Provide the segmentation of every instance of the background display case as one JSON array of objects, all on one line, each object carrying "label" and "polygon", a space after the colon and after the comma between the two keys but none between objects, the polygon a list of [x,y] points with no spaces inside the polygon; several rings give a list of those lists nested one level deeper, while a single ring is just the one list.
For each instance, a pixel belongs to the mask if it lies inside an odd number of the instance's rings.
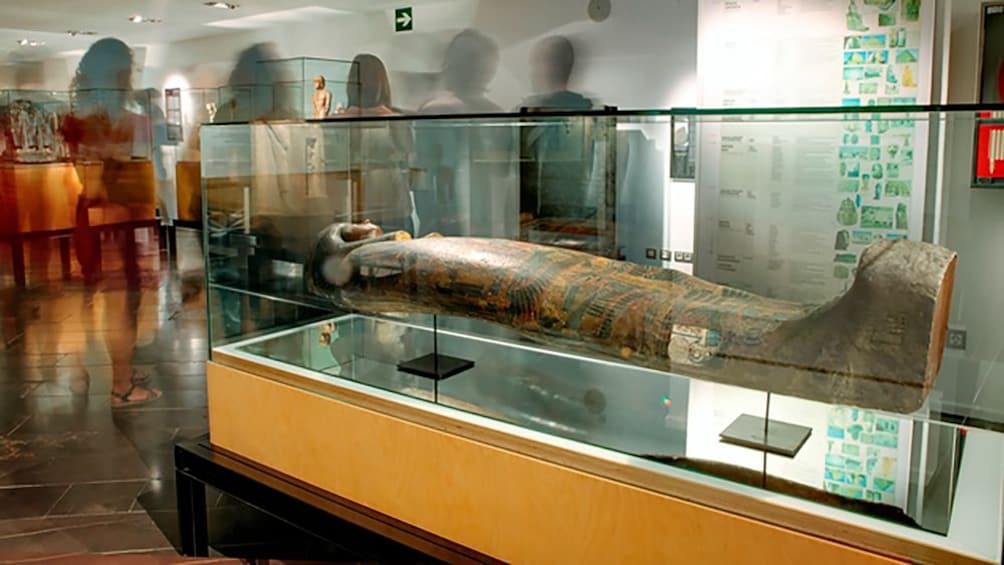
[{"label": "background display case", "polygon": [[[283,416],[274,428],[249,422],[230,395],[282,399],[302,389],[318,411],[326,398],[482,446],[509,452],[681,501],[888,557],[919,561],[997,562],[1001,557],[1004,505],[1004,417],[995,411],[1004,342],[1000,297],[992,289],[1001,267],[992,242],[1004,235],[1004,220],[981,213],[973,199],[989,195],[968,190],[975,108],[877,107],[768,110],[601,112],[441,117],[354,118],[321,122],[212,125],[202,129],[202,148],[211,322],[210,414],[212,441],[250,457],[270,458],[269,445],[285,454],[264,463],[349,497],[354,483],[325,478],[324,463],[298,458],[321,443],[352,461],[370,461],[355,432],[341,426],[316,436],[317,415]],[[835,304],[871,279],[869,245],[909,240],[931,242],[958,253],[945,343],[933,388],[893,384],[895,370],[868,373],[879,394],[841,397],[842,382],[820,368],[790,367],[774,348],[757,359],[766,367],[724,374],[652,364],[630,350],[609,352],[490,321],[492,293],[479,294],[476,270],[461,261],[445,279],[417,255],[406,261],[355,264],[365,281],[354,293],[318,292],[313,274],[336,278],[318,258],[318,236],[330,223],[368,221],[391,231],[447,236],[413,242],[433,250],[456,237],[472,237],[439,264],[447,272],[454,258],[506,255],[513,263],[524,249],[544,250],[511,276],[531,291],[525,309],[535,309],[533,289],[565,284],[563,270],[544,260],[593,261],[597,287],[624,285],[626,273],[650,281],[602,300],[649,299],[662,285],[698,285],[687,274],[724,286],[724,308]],[[894,298],[856,302],[854,322],[830,333],[838,359],[859,357],[858,333],[895,349],[911,330],[885,309]],[[361,494],[388,512],[505,560],[530,555],[482,533],[466,531],[444,517],[418,515],[376,495]],[[464,479],[403,478],[392,470],[367,468],[399,485],[456,488],[439,506],[476,500],[480,511],[506,516],[513,503],[464,489]],[[671,182],[675,126],[685,121],[698,148],[694,183]],[[674,327],[667,348],[713,358],[725,337]],[[414,274],[412,302],[380,293],[381,277]],[[471,310],[436,310],[446,295],[485,300]],[[544,236],[529,227],[544,217],[564,223]],[[442,453],[460,477],[476,471]],[[587,284],[571,285],[567,308]],[[241,422],[261,433],[247,440]],[[379,453],[395,449],[376,436]],[[559,140],[546,151],[534,140]],[[648,329],[661,322],[640,315]]]},{"label": "background display case", "polygon": [[[157,204],[156,183],[160,145],[164,142],[158,129],[163,127],[163,116],[159,107],[159,94],[148,90],[136,91],[105,89],[71,91],[7,90],[0,92],[3,149],[2,158],[9,170],[6,179],[8,198],[20,198],[20,206],[9,205],[5,210],[11,213],[17,208],[43,215],[47,209],[55,217],[64,217],[66,204],[74,205],[78,195],[103,205],[94,219],[96,224],[113,223],[121,214],[109,211],[107,204],[115,206],[133,219],[154,217]],[[60,230],[72,227],[59,220]],[[43,199],[37,203],[31,203],[35,195]]]},{"label": "background display case", "polygon": [[[353,62],[335,59],[325,59],[314,57],[294,57],[286,59],[272,59],[259,61],[256,69],[257,79],[254,89],[254,100],[255,110],[258,115],[276,114],[287,117],[297,117],[305,119],[332,116],[348,106],[349,73]],[[313,97],[315,88],[314,79],[319,76],[324,78],[324,88],[330,95],[326,116],[314,114]]]},{"label": "background display case", "polygon": [[[252,84],[230,84],[219,89],[219,108],[215,122],[245,121],[263,118],[276,119],[309,119],[333,116],[348,106],[349,88],[359,88],[350,84],[350,73],[353,63],[349,61],[308,57],[262,60],[255,63]],[[323,77],[325,82],[324,88],[330,95],[327,116],[315,115],[313,101],[316,77]]]},{"label": "background display case", "polygon": [[[220,114],[221,106],[235,91],[216,88],[192,88],[180,90],[181,125],[182,139],[175,145],[173,153],[176,190],[176,224],[184,226],[201,226],[202,218],[202,191],[200,153],[202,125],[212,123],[224,115]],[[224,114],[228,114],[233,108],[223,108]]]},{"label": "background display case", "polygon": [[50,163],[68,159],[68,154],[61,131],[61,118],[70,111],[70,100],[68,92],[27,90],[5,90],[0,96],[0,104],[2,108],[3,124],[2,155],[4,160],[22,163]]},{"label": "background display case", "polygon": [[[59,239],[62,268],[65,278],[70,275],[70,233],[87,233],[87,238],[96,249],[102,230],[121,231],[130,239],[133,228],[151,227],[157,217],[158,201],[157,179],[165,177],[160,151],[164,121],[159,105],[159,93],[143,90],[81,89],[73,91],[6,90],[0,93],[0,237],[12,246],[13,271],[17,285],[26,284],[25,245],[29,241]],[[94,253],[84,269],[88,275],[100,269],[100,257]],[[44,263],[48,253],[47,246],[39,245],[33,261]],[[127,270],[133,272],[135,257],[127,262]],[[78,208],[81,201],[86,202],[86,214]]]}]

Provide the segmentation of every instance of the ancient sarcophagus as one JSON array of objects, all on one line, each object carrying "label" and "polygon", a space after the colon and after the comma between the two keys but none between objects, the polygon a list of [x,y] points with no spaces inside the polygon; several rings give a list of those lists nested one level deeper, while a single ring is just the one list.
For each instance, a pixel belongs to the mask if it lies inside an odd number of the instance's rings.
[{"label": "ancient sarcophagus", "polygon": [[579,252],[509,240],[434,236],[414,240],[406,232],[383,233],[373,224],[335,224],[323,231],[309,259],[306,274],[308,287],[348,308],[371,313],[425,313],[481,319],[501,324],[540,342],[592,355],[706,380],[821,401],[906,413],[918,409],[924,402],[939,371],[944,347],[956,254],[933,244],[900,240],[877,241],[863,252],[854,283],[845,294],[825,304],[804,304],[772,299],[708,282],[682,273],[602,258]]}]

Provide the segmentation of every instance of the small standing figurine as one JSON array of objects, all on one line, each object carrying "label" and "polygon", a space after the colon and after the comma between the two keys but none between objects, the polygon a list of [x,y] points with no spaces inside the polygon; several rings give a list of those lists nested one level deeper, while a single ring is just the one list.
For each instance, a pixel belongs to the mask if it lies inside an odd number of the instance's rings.
[{"label": "small standing figurine", "polygon": [[214,123],[216,115],[218,111],[218,107],[216,103],[210,102],[205,105],[208,116],[209,123]]},{"label": "small standing figurine", "polygon": [[326,90],[326,81],[323,76],[319,75],[314,78],[314,91],[312,99],[313,105],[313,118],[323,118],[329,115],[331,104],[331,93]]}]

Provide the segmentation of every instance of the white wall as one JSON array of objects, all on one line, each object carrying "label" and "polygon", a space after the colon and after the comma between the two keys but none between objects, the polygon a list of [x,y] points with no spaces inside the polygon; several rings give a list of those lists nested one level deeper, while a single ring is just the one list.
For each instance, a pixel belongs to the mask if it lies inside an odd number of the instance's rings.
[{"label": "white wall", "polygon": [[217,78],[204,74],[192,82],[193,87],[214,85],[210,82],[224,80],[239,50],[262,40],[276,43],[282,56],[308,56],[348,59],[361,52],[373,53],[385,61],[392,74],[395,104],[408,108],[416,108],[424,94],[413,79],[438,72],[446,45],[455,33],[470,26],[496,39],[501,49],[500,69],[490,88],[489,97],[505,108],[514,108],[530,91],[528,65],[529,51],[536,41],[551,34],[565,34],[581,45],[573,87],[603,103],[628,108],[696,105],[696,2],[689,0],[634,0],[614,4],[611,18],[598,24],[586,18],[586,3],[581,0],[455,0],[415,7],[415,32],[394,33],[391,11],[336,17],[316,22],[245,33],[236,33],[173,44],[166,49],[151,49],[142,85],[161,87],[164,78],[175,73],[189,73],[199,64],[204,71],[208,62],[216,68]]}]

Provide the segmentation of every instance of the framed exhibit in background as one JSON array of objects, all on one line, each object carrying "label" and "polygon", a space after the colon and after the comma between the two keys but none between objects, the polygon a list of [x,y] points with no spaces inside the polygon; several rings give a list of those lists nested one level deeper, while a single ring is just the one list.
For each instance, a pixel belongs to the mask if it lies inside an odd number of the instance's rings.
[{"label": "framed exhibit in background", "polygon": [[165,105],[166,138],[168,142],[177,143],[183,141],[183,120],[181,96],[181,89],[177,88],[173,88],[164,90]]},{"label": "framed exhibit in background", "polygon": [[[990,104],[1004,103],[1004,1],[984,2],[981,11],[978,89],[980,102]],[[976,118],[973,175],[972,187],[977,188],[1004,188],[1004,112],[980,112]]]},{"label": "framed exhibit in background", "polygon": [[670,174],[672,180],[694,180],[696,171],[696,123],[695,116],[679,116],[673,115],[671,139],[672,151]]}]

